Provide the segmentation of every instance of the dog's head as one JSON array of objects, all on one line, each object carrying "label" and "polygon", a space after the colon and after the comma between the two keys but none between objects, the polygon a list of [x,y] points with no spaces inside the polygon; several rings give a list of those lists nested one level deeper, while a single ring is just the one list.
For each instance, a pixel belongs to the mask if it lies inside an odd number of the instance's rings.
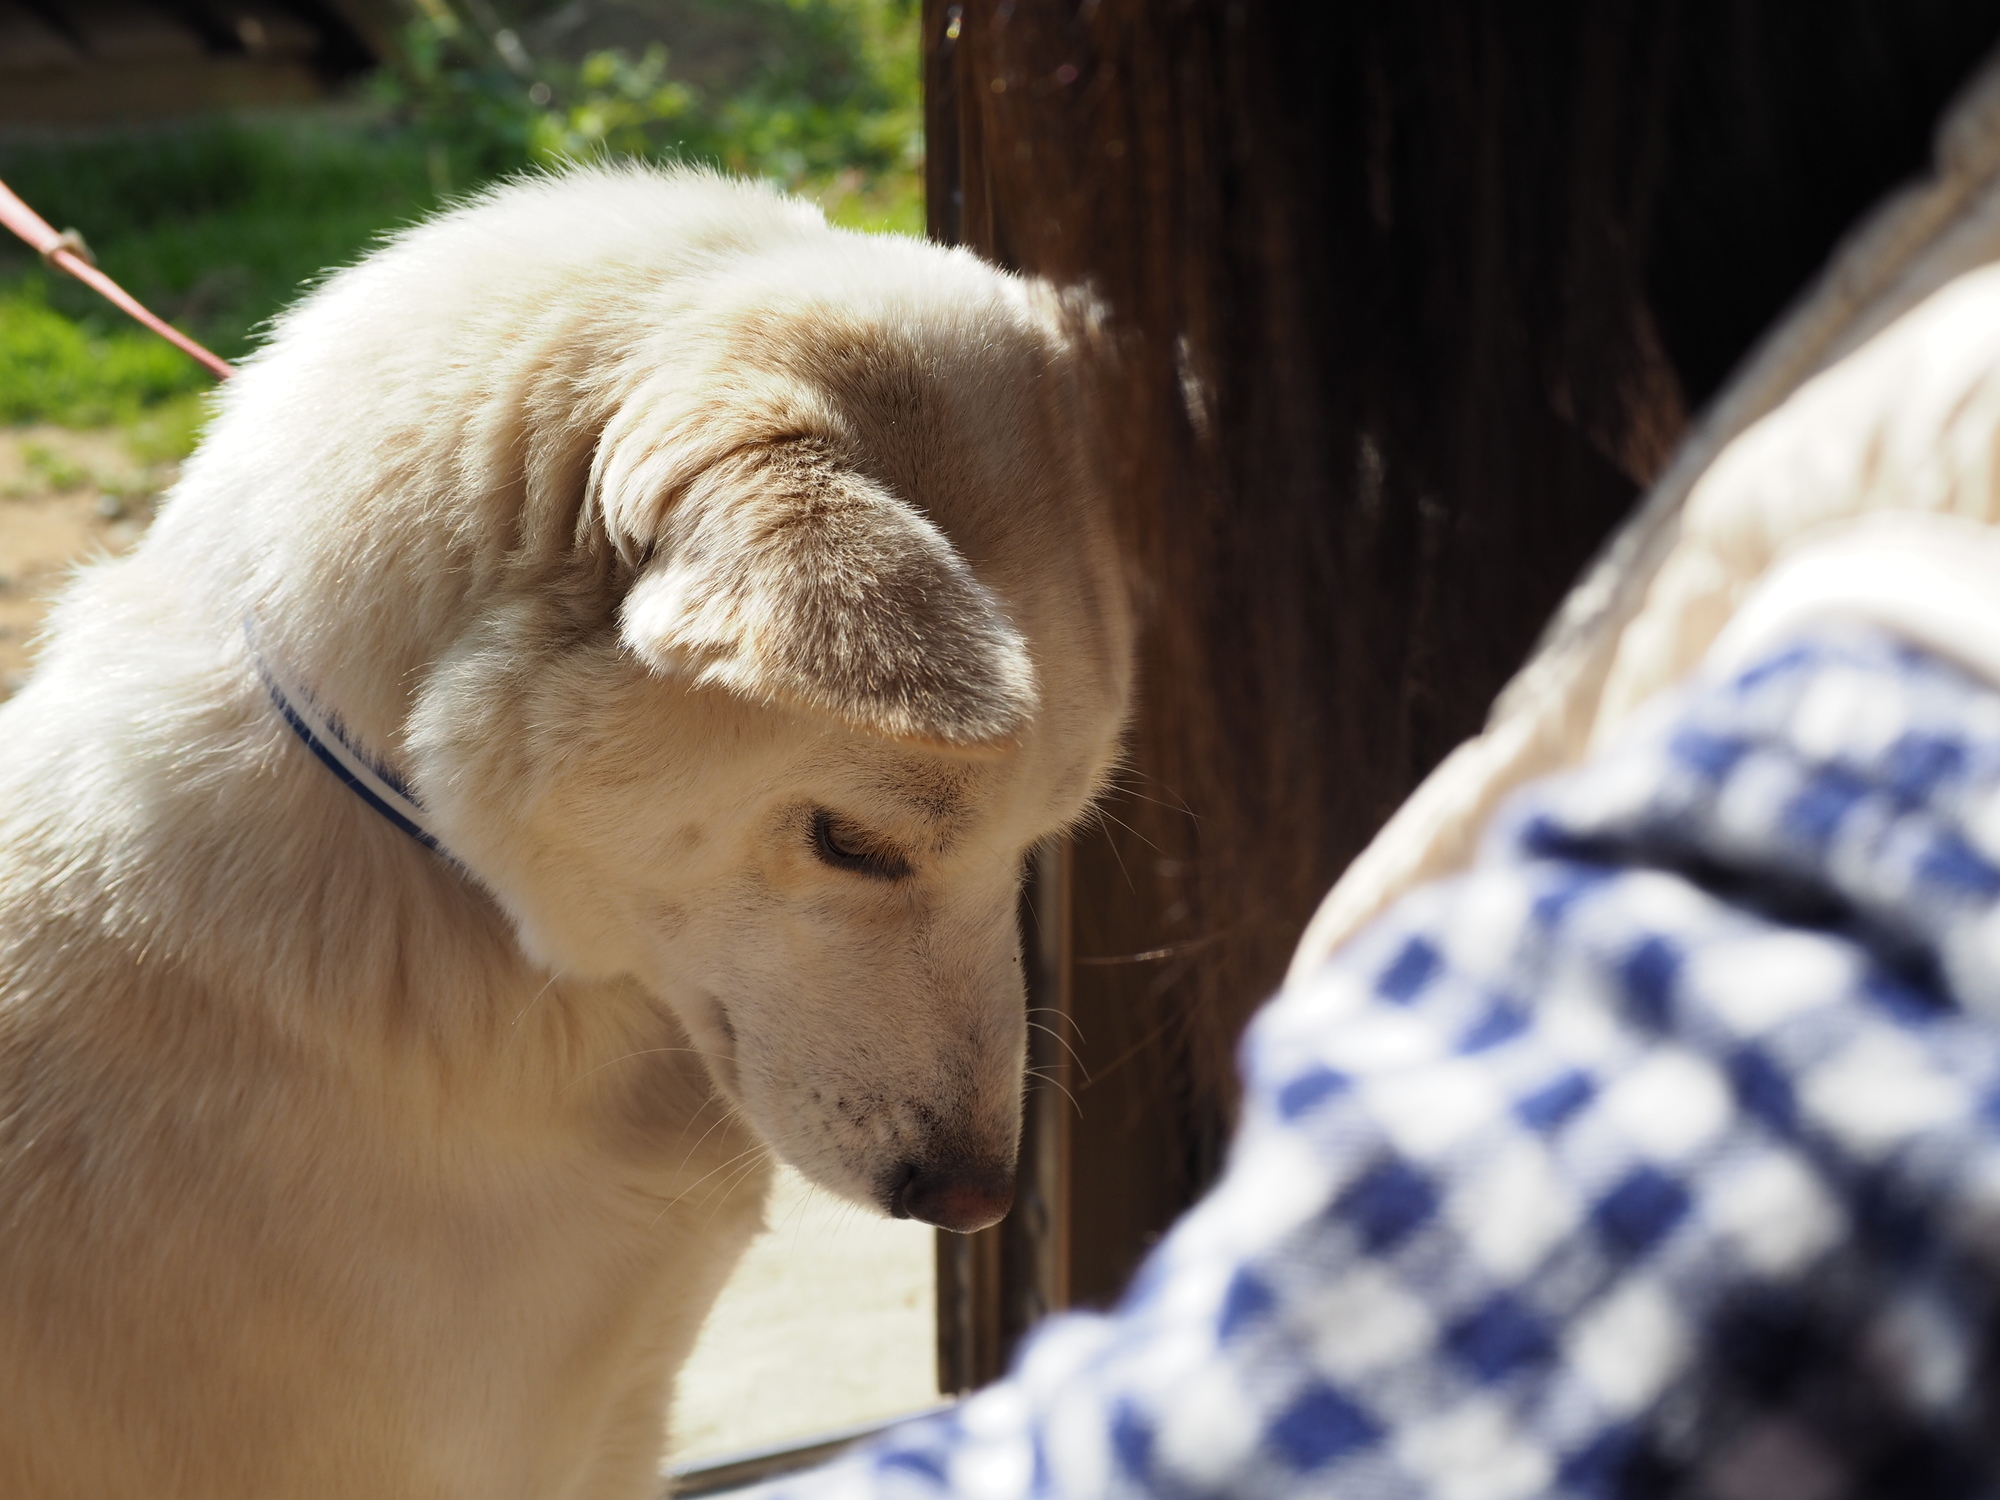
[{"label": "dog's head", "polygon": [[1072,317],[1057,300],[956,254],[843,240],[835,252],[772,258],[705,290],[630,354],[632,372],[594,434],[577,541],[602,550],[612,605],[604,629],[577,629],[563,606],[526,590],[499,604],[437,674],[415,728],[419,778],[448,835],[507,907],[531,952],[560,972],[636,976],[675,1012],[720,1086],[779,1153],[820,1183],[877,1206],[963,1231],[998,1219],[1012,1196],[1026,1030],[1015,901],[1025,853],[1081,816],[1112,760],[1129,693],[1129,625],[1120,574],[1082,440]]}]

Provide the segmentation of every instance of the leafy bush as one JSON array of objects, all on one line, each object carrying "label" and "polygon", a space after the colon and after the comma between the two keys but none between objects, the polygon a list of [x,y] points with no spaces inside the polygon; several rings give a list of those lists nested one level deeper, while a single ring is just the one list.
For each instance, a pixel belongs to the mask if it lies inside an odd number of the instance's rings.
[{"label": "leafy bush", "polygon": [[[839,223],[921,232],[917,0],[698,0],[764,39],[733,74],[702,79],[676,76],[665,48],[594,51],[574,64],[529,57],[512,30],[472,24],[474,6],[422,0],[400,57],[374,79],[369,99],[337,112],[261,120],[225,120],[0,147],[0,176],[56,226],[81,228],[106,271],[149,305],[231,359],[253,346],[258,327],[325,269],[353,261],[381,235],[500,175],[612,155],[710,163],[817,197]],[[0,235],[0,422],[118,423],[207,381],[194,364]]]},{"label": "leafy bush", "polygon": [[636,57],[622,50],[595,50],[575,65],[530,55],[515,28],[502,26],[490,6],[425,0],[406,31],[401,56],[378,78],[377,95],[446,154],[446,164],[476,181],[528,166],[618,156],[703,162],[741,174],[770,178],[828,201],[831,211],[867,227],[922,231],[918,0],[725,0],[736,21],[766,38],[752,66],[717,87],[674,75],[668,49],[655,42]]}]

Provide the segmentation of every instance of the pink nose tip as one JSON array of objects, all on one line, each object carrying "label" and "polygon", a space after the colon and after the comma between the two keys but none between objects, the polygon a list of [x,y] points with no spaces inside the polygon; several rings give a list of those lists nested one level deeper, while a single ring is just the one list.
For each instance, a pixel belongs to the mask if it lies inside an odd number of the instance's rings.
[{"label": "pink nose tip", "polygon": [[960,1233],[968,1233],[997,1223],[1011,1207],[1014,1189],[1012,1172],[978,1167],[938,1167],[910,1165],[905,1168],[890,1197],[890,1212],[896,1218],[912,1218]]}]

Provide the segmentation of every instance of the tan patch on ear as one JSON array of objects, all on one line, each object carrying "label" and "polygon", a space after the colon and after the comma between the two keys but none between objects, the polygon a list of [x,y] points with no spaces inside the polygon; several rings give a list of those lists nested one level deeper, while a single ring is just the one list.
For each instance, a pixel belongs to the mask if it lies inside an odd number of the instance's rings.
[{"label": "tan patch on ear", "polygon": [[765,701],[821,713],[865,732],[925,747],[975,751],[1004,748],[1019,739],[1037,705],[1036,677],[1023,638],[939,530],[883,486],[843,465],[822,439],[799,439],[743,447],[707,467],[673,502],[662,517],[653,553],[621,608],[622,635],[628,646],[655,667]]}]

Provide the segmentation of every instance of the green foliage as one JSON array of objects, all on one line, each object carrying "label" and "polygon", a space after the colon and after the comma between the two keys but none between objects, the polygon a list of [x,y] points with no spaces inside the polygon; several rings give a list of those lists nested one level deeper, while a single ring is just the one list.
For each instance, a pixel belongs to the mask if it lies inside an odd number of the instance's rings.
[{"label": "green foliage", "polygon": [[909,0],[763,0],[782,9],[817,45],[785,49],[741,92],[714,107],[720,162],[734,171],[775,177],[798,189],[849,171],[875,180],[904,176],[913,184],[921,161],[921,96],[916,6]]},{"label": "green foliage", "polygon": [[[184,459],[194,451],[211,410],[211,388],[205,380],[201,389],[183,392],[150,407],[132,419],[122,422],[126,449],[133,460],[144,467]],[[115,487],[100,475],[100,485],[109,492]]]},{"label": "green foliage", "polygon": [[136,419],[141,412],[177,394],[208,385],[208,377],[192,361],[155,336],[134,326],[96,335],[46,305],[40,280],[30,280],[0,292],[0,422],[43,420],[83,427]]},{"label": "green foliage", "polygon": [[448,0],[425,0],[407,30],[400,59],[378,78],[378,96],[442,150],[455,180],[479,181],[514,170],[610,156],[709,163],[739,174],[769,178],[827,201],[836,216],[863,227],[921,232],[921,122],[917,0],[709,0],[767,39],[752,67],[720,89],[674,75],[668,49],[655,43],[637,57],[615,50],[593,52],[575,67],[530,56],[514,29],[495,26],[490,7],[456,9]]},{"label": "green foliage", "polygon": [[689,135],[704,133],[696,114],[696,98],[689,86],[666,79],[667,49],[655,43],[636,61],[618,50],[591,54],[579,68],[571,103],[563,106],[539,106],[529,99],[527,143],[530,156],[544,165],[611,156],[646,157],[658,154],[663,141],[684,145]]},{"label": "green foliage", "polygon": [[[494,20],[489,0],[421,0],[400,57],[375,78],[370,99],[340,113],[274,120],[215,120],[167,128],[0,146],[0,176],[56,226],[81,229],[107,272],[154,309],[230,359],[253,347],[259,326],[325,270],[354,260],[382,234],[506,173],[607,156],[709,163],[816,197],[836,221],[855,227],[922,232],[917,0],[687,0],[759,40],[733,72],[682,77],[665,47],[592,53],[575,66],[529,57],[512,31],[473,24],[473,13]],[[189,360],[0,235],[0,422],[130,423],[159,407],[168,448],[189,442],[206,376]]]}]

